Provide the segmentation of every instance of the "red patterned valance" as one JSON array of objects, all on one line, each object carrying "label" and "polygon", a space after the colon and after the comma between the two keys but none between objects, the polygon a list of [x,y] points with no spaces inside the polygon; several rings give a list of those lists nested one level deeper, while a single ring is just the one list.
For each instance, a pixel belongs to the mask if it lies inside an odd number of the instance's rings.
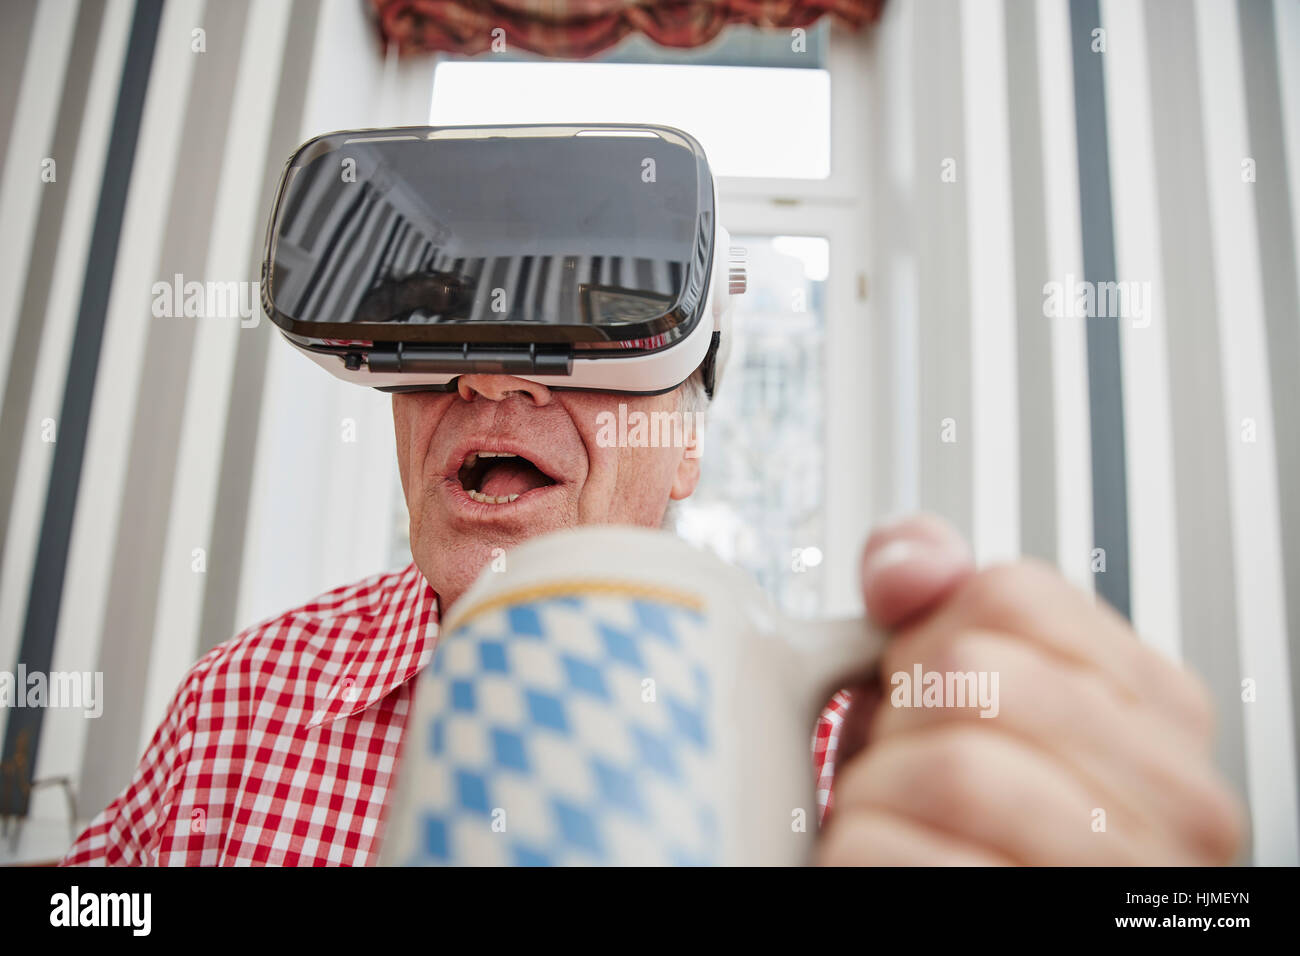
[{"label": "red patterned valance", "polygon": [[381,38],[403,55],[444,51],[470,55],[499,49],[502,41],[509,50],[522,49],[551,57],[574,59],[587,58],[615,45],[634,30],[665,47],[690,48],[708,43],[729,23],[776,29],[806,28],[826,14],[854,30],[878,19],[885,0],[682,0],[678,2],[639,2],[635,0],[369,0],[377,13]]}]

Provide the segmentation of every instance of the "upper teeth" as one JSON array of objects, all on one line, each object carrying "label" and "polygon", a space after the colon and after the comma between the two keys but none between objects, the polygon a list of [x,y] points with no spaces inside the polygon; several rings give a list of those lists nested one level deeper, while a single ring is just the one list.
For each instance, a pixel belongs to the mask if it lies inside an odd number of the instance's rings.
[{"label": "upper teeth", "polygon": [[476,452],[471,452],[466,458],[464,463],[466,467],[471,467],[476,463],[478,458],[483,457],[491,458],[496,457],[519,457],[518,455],[508,452],[484,451],[478,451]]}]

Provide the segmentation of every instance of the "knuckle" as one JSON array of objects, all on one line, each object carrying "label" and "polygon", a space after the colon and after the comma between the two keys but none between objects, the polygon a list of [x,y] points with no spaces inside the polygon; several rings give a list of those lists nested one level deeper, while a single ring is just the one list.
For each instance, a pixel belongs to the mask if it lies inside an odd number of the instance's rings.
[{"label": "knuckle", "polygon": [[974,621],[989,627],[1006,628],[1022,616],[1021,606],[1025,595],[1035,593],[1035,589],[1043,587],[1045,572],[1031,561],[1017,561],[991,566],[975,574],[962,588],[959,598],[961,604]]},{"label": "knuckle", "polygon": [[958,674],[979,671],[986,668],[991,656],[992,640],[987,634],[968,630],[958,630],[934,650],[930,664],[934,669],[943,674]]}]

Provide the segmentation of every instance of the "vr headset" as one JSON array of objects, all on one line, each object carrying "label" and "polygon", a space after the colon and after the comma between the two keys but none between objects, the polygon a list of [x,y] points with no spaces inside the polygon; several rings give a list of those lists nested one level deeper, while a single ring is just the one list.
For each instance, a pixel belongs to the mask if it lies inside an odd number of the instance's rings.
[{"label": "vr headset", "polygon": [[701,144],[680,129],[649,125],[591,124],[398,128],[336,132],[311,139],[295,152],[283,172],[269,223],[261,280],[262,308],[292,344],[336,377],[388,391],[455,388],[459,374],[505,373],[559,388],[654,394],[675,389],[702,366],[706,390],[712,398],[730,345],[729,309],[746,284],[744,250],[729,246],[729,235],[718,222],[716,188]]}]

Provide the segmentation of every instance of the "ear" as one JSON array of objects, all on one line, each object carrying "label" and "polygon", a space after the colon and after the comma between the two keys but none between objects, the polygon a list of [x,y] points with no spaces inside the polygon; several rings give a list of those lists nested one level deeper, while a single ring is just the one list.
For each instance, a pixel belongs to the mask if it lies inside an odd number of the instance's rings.
[{"label": "ear", "polygon": [[670,494],[671,500],[681,500],[690,496],[697,487],[700,477],[700,455],[702,444],[700,428],[688,419],[688,426],[685,430],[685,441],[681,457],[677,462]]},{"label": "ear", "polygon": [[698,484],[700,476],[700,467],[698,458],[683,456],[678,463],[671,488],[670,498],[674,500],[681,500],[691,496]]}]

